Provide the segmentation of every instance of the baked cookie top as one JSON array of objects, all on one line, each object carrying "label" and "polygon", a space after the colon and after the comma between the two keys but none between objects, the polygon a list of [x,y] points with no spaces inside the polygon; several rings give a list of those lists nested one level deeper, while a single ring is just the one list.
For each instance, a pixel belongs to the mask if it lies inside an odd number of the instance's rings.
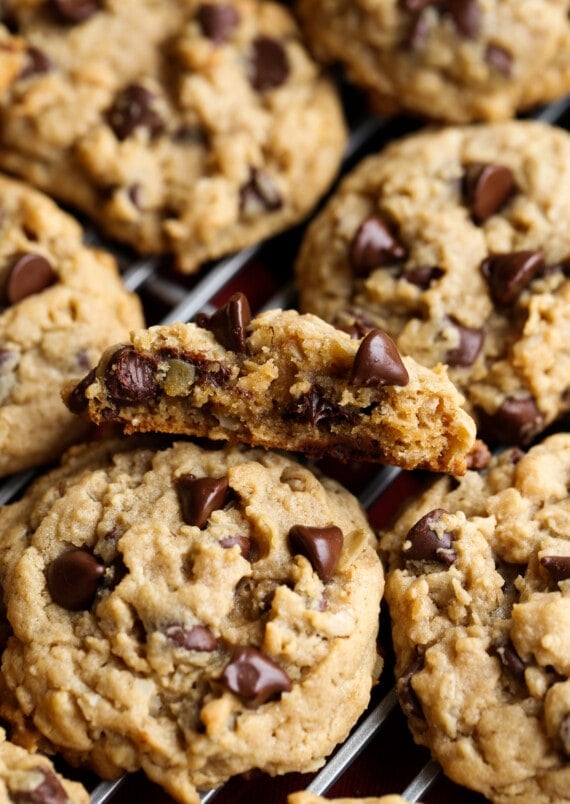
[{"label": "baked cookie top", "polygon": [[326,62],[338,62],[344,66],[351,80],[369,92],[379,111],[391,114],[403,110],[428,119],[454,123],[507,119],[522,111],[562,96],[570,90],[570,29],[568,0],[395,0],[297,0],[296,6],[305,32],[317,57]]},{"label": "baked cookie top", "polygon": [[316,769],[347,734],[368,703],[370,690],[382,665],[376,646],[383,573],[374,535],[356,498],[340,485],[277,453],[243,448],[205,449],[188,442],[152,446],[126,438],[71,448],[60,467],[39,479],[21,500],[0,510],[2,584],[13,634],[3,654],[4,679],[35,726],[73,763],[86,763],[104,777],[141,768],[180,802],[199,802],[196,790],[216,786],[228,777],[257,767],[272,774]]},{"label": "baked cookie top", "polygon": [[459,482],[441,478],[413,504],[409,504],[390,530],[382,536],[381,547],[389,562],[386,590],[393,630],[399,698],[416,741],[429,747],[447,774],[457,782],[480,791],[493,802],[565,802],[569,800],[570,646],[568,637],[570,558],[570,433],[551,436],[525,453],[513,447],[494,458],[484,472],[469,471]]},{"label": "baked cookie top", "polygon": [[0,799],[7,804],[11,802],[47,802],[56,804],[89,804],[89,795],[83,785],[66,779],[56,771],[48,758],[39,754],[30,753],[24,749],[6,740],[4,730],[0,728]]},{"label": "baked cookie top", "polygon": [[75,220],[44,195],[19,182],[0,176],[0,476],[48,462],[58,457],[65,448],[85,435],[85,425],[70,414],[61,401],[60,388],[65,381],[92,366],[105,347],[128,334],[130,328],[144,325],[140,303],[135,295],[125,290],[113,258],[104,252],[82,245],[82,229]]},{"label": "baked cookie top", "polygon": [[409,358],[401,358],[392,340],[381,330],[372,331],[359,341],[312,315],[301,315],[295,310],[270,310],[251,319],[247,300],[243,294],[236,294],[212,316],[199,316],[196,323],[163,325],[132,332],[130,342],[108,348],[96,368],[75,385],[69,383],[63,395],[70,410],[86,414],[95,422],[120,422],[127,433],[149,431],[186,434],[299,452],[313,456],[332,455],[343,459],[368,460],[463,474],[467,457],[474,446],[474,423],[461,406],[463,400],[441,367],[427,370]]},{"label": "baked cookie top", "polygon": [[11,43],[0,49],[0,71],[13,75],[18,54],[22,66],[9,83],[0,100],[0,164],[90,215],[106,233],[142,252],[174,253],[179,270],[190,273],[205,261],[258,241],[299,221],[310,211],[328,187],[338,169],[346,141],[346,128],[337,91],[307,52],[290,11],[276,3],[254,0],[200,3],[195,0],[99,0],[87,3],[9,1],[3,4],[4,23],[13,31]]},{"label": "baked cookie top", "polygon": [[301,308],[343,327],[382,327],[392,336],[401,352],[430,367],[440,362],[448,365],[449,375],[467,399],[467,407],[478,422],[483,439],[523,445],[568,409],[570,377],[570,219],[568,189],[570,181],[570,135],[564,130],[534,121],[514,121],[430,130],[399,140],[357,166],[307,231],[296,263]]}]

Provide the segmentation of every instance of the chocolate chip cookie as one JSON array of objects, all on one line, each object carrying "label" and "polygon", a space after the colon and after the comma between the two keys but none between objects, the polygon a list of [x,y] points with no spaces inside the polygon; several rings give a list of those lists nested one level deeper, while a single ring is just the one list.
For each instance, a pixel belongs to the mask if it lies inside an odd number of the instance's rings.
[{"label": "chocolate chip cookie", "polygon": [[0,510],[2,584],[13,633],[3,655],[3,674],[24,712],[71,763],[86,763],[105,778],[141,768],[180,802],[199,803],[197,789],[214,787],[231,775],[259,768],[271,774],[316,769],[348,732],[365,707],[382,662],[375,650],[383,575],[373,533],[357,500],[340,485],[277,453],[243,448],[201,448],[187,441],[166,445],[125,438],[71,448],[60,467],[38,479],[21,500]]},{"label": "chocolate chip cookie", "polygon": [[295,451],[316,457],[326,454],[339,458],[377,461],[412,468],[419,467],[462,474],[466,469],[466,458],[474,446],[475,423],[461,407],[462,399],[442,368],[432,370],[421,367],[411,358],[402,359],[389,335],[377,328],[358,340],[311,315],[300,315],[296,310],[272,310],[251,318],[246,296],[237,293],[212,316],[200,315],[195,323],[157,326],[131,333],[130,342],[107,349],[97,367],[75,385],[69,383],[63,395],[71,411],[88,414],[94,423],[119,422],[127,433],[150,431],[193,435]]},{"label": "chocolate chip cookie", "polygon": [[89,795],[83,785],[66,779],[60,774],[56,772],[50,760],[44,756],[27,752],[26,750],[5,740],[5,731],[0,728],[0,799],[7,804],[19,802],[35,802],[49,804],[89,804]]},{"label": "chocolate chip cookie", "polygon": [[94,365],[105,347],[127,336],[130,328],[144,325],[139,300],[124,288],[114,260],[107,253],[82,245],[82,229],[73,218],[62,211],[47,197],[19,182],[0,176],[0,477],[56,459],[65,448],[86,434],[85,424],[70,414],[60,398],[61,383]]},{"label": "chocolate chip cookie", "polygon": [[570,180],[570,136],[566,131],[530,120],[424,131],[392,144],[356,167],[307,232],[297,263],[301,310],[316,314],[338,325],[364,332],[371,327],[385,328],[402,352],[429,366],[446,363],[451,377],[465,397],[483,438],[492,443],[525,444],[570,408],[570,219],[568,191]]},{"label": "chocolate chip cookie", "polygon": [[199,3],[194,0],[100,0],[78,4],[53,0],[30,3],[7,0],[2,6],[4,25],[12,32],[12,46],[0,49],[0,69],[14,73],[13,61],[21,60],[19,69],[0,98],[0,165],[90,215],[107,234],[145,253],[174,253],[179,270],[192,273],[202,262],[252,244],[303,219],[327,189],[338,168],[346,141],[346,128],[337,91],[306,50],[290,11],[274,3],[256,0]]},{"label": "chocolate chip cookie", "polygon": [[316,55],[325,62],[338,62],[344,66],[351,80],[369,93],[381,113],[393,114],[403,110],[428,119],[457,123],[507,119],[519,112],[558,98],[570,91],[570,2],[565,0],[397,0],[297,0],[297,7],[304,29]]},{"label": "chocolate chip cookie", "polygon": [[492,802],[568,802],[570,769],[570,648],[568,636],[570,576],[570,433],[548,437],[525,454],[518,448],[508,448],[481,472],[469,471],[461,480],[439,479],[414,504],[410,503],[392,528],[384,534],[381,545],[389,560],[386,594],[392,621],[399,697],[416,742],[428,746],[449,777],[486,795]]}]

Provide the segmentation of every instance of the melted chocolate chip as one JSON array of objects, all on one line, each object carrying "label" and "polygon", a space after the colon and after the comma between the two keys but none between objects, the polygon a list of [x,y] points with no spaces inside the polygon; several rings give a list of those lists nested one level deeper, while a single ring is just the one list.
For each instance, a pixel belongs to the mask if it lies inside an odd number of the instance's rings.
[{"label": "melted chocolate chip", "polygon": [[396,688],[401,707],[406,716],[424,719],[424,715],[420,700],[414,690],[411,683],[414,676],[423,668],[424,662],[423,657],[417,656],[411,663],[398,679]]},{"label": "melted chocolate chip", "polygon": [[446,356],[446,362],[451,366],[456,366],[467,367],[472,365],[475,361],[482,347],[484,340],[484,333],[482,329],[466,327],[453,320],[453,324],[459,333],[459,345],[453,349],[448,350]]},{"label": "melted chocolate chip", "polygon": [[26,252],[17,255],[13,258],[4,287],[4,294],[9,304],[15,304],[27,297],[40,292],[57,282],[57,277],[49,261],[41,255],[30,252]]},{"label": "melted chocolate chip", "polygon": [[80,414],[86,410],[88,405],[88,402],[85,395],[86,390],[95,381],[95,369],[93,369],[73,388],[66,401],[67,406],[72,413],[76,414]]},{"label": "melted chocolate chip", "polygon": [[197,20],[205,36],[210,39],[216,44],[221,44],[227,42],[231,37],[232,32],[239,23],[239,14],[236,8],[229,4],[224,4],[204,3],[199,8],[197,14]]},{"label": "melted chocolate chip", "polygon": [[279,87],[287,80],[290,68],[286,52],[281,42],[270,36],[258,36],[252,41],[249,76],[250,84],[255,90],[261,92]]},{"label": "melted chocolate chip", "polygon": [[417,267],[407,268],[402,271],[400,278],[408,282],[417,286],[423,290],[428,289],[432,282],[438,280],[444,275],[444,271],[439,266],[415,266]]},{"label": "melted chocolate chip", "polygon": [[176,647],[203,652],[210,652],[216,650],[218,643],[216,638],[212,632],[205,626],[198,625],[189,627],[178,624],[174,624],[169,626],[165,629],[165,633],[169,641],[173,643]]},{"label": "melted chocolate chip", "polygon": [[512,70],[512,64],[513,58],[511,53],[505,49],[496,45],[490,44],[486,47],[484,57],[486,62],[504,76],[510,77]]},{"label": "melted chocolate chip", "polygon": [[253,217],[263,212],[274,211],[281,208],[283,203],[280,193],[270,177],[262,171],[256,168],[251,168],[249,181],[239,189],[239,204],[240,212],[246,217]]},{"label": "melted chocolate chip", "polygon": [[540,558],[540,563],[547,571],[554,581],[558,582],[570,578],[570,556],[556,555],[552,555],[548,556],[544,556]]},{"label": "melted chocolate chip", "polygon": [[70,800],[64,788],[53,771],[50,768],[37,766],[29,769],[30,773],[34,773],[38,779],[42,777],[38,785],[31,790],[26,784],[25,789],[18,789],[17,784],[19,775],[9,776],[8,789],[9,787],[9,801],[19,804],[69,804]]},{"label": "melted chocolate chip", "polygon": [[97,592],[101,580],[105,572],[105,568],[93,554],[83,548],[73,548],[63,553],[49,564],[46,575],[48,589],[54,602],[66,609],[72,611],[86,610],[90,608]]},{"label": "melted chocolate chip", "polygon": [[491,415],[479,408],[476,412],[481,434],[484,439],[492,443],[498,443],[518,445],[524,445],[530,442],[542,427],[543,417],[534,400],[530,397],[522,398],[509,398],[505,400],[497,411]]},{"label": "melted chocolate chip", "polygon": [[76,23],[81,22],[91,17],[100,10],[101,4],[101,0],[52,0],[52,3],[61,19],[66,22]]},{"label": "melted chocolate chip", "polygon": [[442,4],[442,10],[450,16],[459,33],[468,38],[475,39],[479,34],[481,23],[481,9],[477,0],[445,0]]},{"label": "melted chocolate chip", "polygon": [[343,533],[336,525],[322,528],[300,525],[296,525],[290,528],[288,536],[289,547],[293,555],[300,554],[306,557],[321,580],[326,583],[331,580],[334,575],[343,548]]},{"label": "melted chocolate chip", "polygon": [[197,478],[191,474],[186,474],[178,478],[176,487],[184,521],[186,524],[203,528],[206,524],[211,513],[224,507],[228,501],[229,493],[228,477],[214,478]]},{"label": "melted chocolate chip", "polygon": [[298,398],[290,410],[284,412],[284,417],[303,422],[308,422],[312,425],[316,425],[323,420],[328,423],[337,422],[349,422],[357,420],[357,413],[327,398],[323,389],[315,384],[309,391]]},{"label": "melted chocolate chip", "polygon": [[235,352],[244,354],[247,352],[246,331],[251,319],[251,313],[247,297],[242,293],[236,293],[231,296],[227,303],[210,316],[199,314],[195,319],[197,325],[212,332],[219,343],[225,348]]},{"label": "melted chocolate chip", "polygon": [[485,163],[469,163],[464,166],[462,185],[464,202],[470,210],[475,222],[482,223],[500,210],[516,191],[516,185],[512,171],[507,166]]},{"label": "melted chocolate chip", "polygon": [[491,255],[482,262],[481,269],[488,282],[491,295],[496,305],[505,306],[513,304],[520,294],[543,269],[544,263],[542,252],[534,250],[528,250],[517,252]]},{"label": "melted chocolate chip", "polygon": [[255,548],[250,538],[243,535],[236,535],[222,538],[219,543],[223,548],[228,549],[236,545],[239,547],[242,557],[248,560],[252,560],[255,552]]},{"label": "melted chocolate chip", "polygon": [[256,708],[275,695],[285,691],[290,691],[292,687],[291,682],[286,673],[272,660],[257,649],[250,647],[241,647],[236,649],[230,662],[224,670],[219,680],[228,689],[246,701],[249,707]]},{"label": "melted chocolate chip", "polygon": [[408,532],[406,540],[410,542],[409,546],[403,548],[402,552],[406,560],[428,560],[440,562],[449,566],[455,561],[456,555],[452,547],[453,533],[443,532],[440,538],[434,527],[447,512],[443,509],[434,509],[418,520]]},{"label": "melted chocolate chip", "polygon": [[155,94],[146,88],[138,84],[131,84],[126,87],[117,95],[113,104],[109,110],[107,118],[110,126],[119,140],[124,140],[133,134],[136,129],[141,128],[147,129],[152,136],[164,131],[164,122],[162,118],[153,108],[153,104],[156,98]]},{"label": "melted chocolate chip", "polygon": [[130,404],[152,399],[157,393],[158,385],[155,375],[157,368],[157,361],[151,356],[146,356],[139,353],[131,346],[126,345],[118,349],[108,362],[104,375],[104,380],[109,398],[116,403],[125,404]]},{"label": "melted chocolate chip", "polygon": [[491,454],[486,444],[479,439],[478,438],[475,442],[473,447],[466,457],[467,468],[473,470],[480,470],[486,468],[491,458]]},{"label": "melted chocolate chip", "polygon": [[512,643],[509,642],[504,645],[500,645],[496,647],[495,651],[505,668],[506,668],[517,678],[521,680],[524,679],[525,665],[523,661],[522,661]]},{"label": "melted chocolate chip", "polygon": [[367,219],[360,225],[353,238],[350,246],[349,259],[354,275],[366,275],[376,268],[392,264],[407,259],[407,250],[398,240],[392,228],[387,221],[378,217],[372,217]]},{"label": "melted chocolate chip", "polygon": [[53,64],[48,55],[38,48],[34,46],[29,46],[26,51],[26,61],[25,65],[20,72],[18,78],[21,79],[34,75],[42,74],[48,72],[53,68]]},{"label": "melted chocolate chip", "polygon": [[383,330],[375,329],[366,335],[362,341],[355,356],[350,383],[352,385],[358,387],[368,386],[381,387],[393,385],[404,386],[409,382],[409,376],[394,342]]}]

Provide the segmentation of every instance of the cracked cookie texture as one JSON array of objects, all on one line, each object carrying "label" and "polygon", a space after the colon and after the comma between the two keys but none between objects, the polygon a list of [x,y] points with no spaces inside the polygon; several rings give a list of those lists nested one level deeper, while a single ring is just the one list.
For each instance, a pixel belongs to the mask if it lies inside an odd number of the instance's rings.
[{"label": "cracked cookie texture", "polygon": [[339,168],[347,137],[341,102],[335,87],[308,53],[291,12],[277,3],[252,0],[200,3],[195,0],[107,0],[77,5],[52,1],[26,2],[3,2],[0,31],[0,137],[0,165],[91,216],[107,235],[129,244],[142,253],[174,253],[177,268],[192,273],[204,262],[255,243],[304,219],[327,189]]},{"label": "cracked cookie texture", "polygon": [[331,200],[306,231],[296,265],[301,310],[362,333],[371,327],[383,327],[395,341],[400,351],[425,365],[447,364],[449,376],[466,398],[466,407],[477,422],[480,436],[490,443],[525,444],[568,411],[570,396],[570,236],[568,196],[570,177],[570,134],[559,128],[535,121],[510,121],[501,123],[431,129],[402,138],[361,162],[344,180]]},{"label": "cracked cookie texture", "polygon": [[2,658],[3,678],[34,727],[73,764],[86,764],[105,778],[141,768],[179,802],[199,802],[197,790],[215,787],[230,776],[259,768],[271,774],[317,769],[365,709],[382,664],[376,645],[383,573],[373,532],[357,499],[337,483],[278,453],[241,447],[219,449],[179,441],[168,445],[151,437],[124,437],[71,448],[58,468],[38,479],[21,500],[0,510],[2,541],[1,581],[12,631]]},{"label": "cracked cookie texture", "polygon": [[396,660],[397,692],[416,742],[428,747],[452,780],[478,791],[497,804],[524,802],[551,804],[569,802],[570,757],[570,644],[568,639],[570,559],[570,434],[551,435],[525,452],[511,447],[492,459],[485,471],[469,471],[461,480],[440,479],[404,508],[394,524],[381,534],[381,552],[389,563],[385,594],[390,611]]}]

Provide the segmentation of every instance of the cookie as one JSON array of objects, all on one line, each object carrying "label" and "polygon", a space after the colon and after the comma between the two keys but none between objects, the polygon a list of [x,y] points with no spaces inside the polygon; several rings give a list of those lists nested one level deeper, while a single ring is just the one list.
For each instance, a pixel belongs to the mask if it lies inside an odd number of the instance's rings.
[{"label": "cookie", "polygon": [[55,460],[65,448],[86,435],[85,423],[72,416],[62,402],[60,394],[61,383],[94,365],[103,348],[126,336],[131,328],[145,325],[137,296],[125,290],[114,260],[106,253],[83,245],[81,228],[74,219],[62,211],[47,197],[19,182],[0,176],[0,476]]},{"label": "cookie", "polygon": [[311,314],[303,316],[294,310],[270,310],[251,319],[248,302],[243,294],[236,294],[212,316],[199,316],[196,323],[163,325],[132,332],[130,342],[108,348],[96,368],[75,385],[70,383],[63,394],[68,407],[78,413],[86,412],[94,423],[119,422],[127,433],[150,431],[191,435],[299,452],[311,456],[332,455],[343,460],[367,460],[462,474],[466,467],[466,458],[474,446],[474,423],[461,407],[462,399],[441,367],[430,371],[407,359],[402,360],[389,336],[378,329],[357,341]]},{"label": "cookie", "polygon": [[570,222],[568,185],[570,181],[570,135],[562,129],[531,121],[510,122],[431,130],[411,135],[363,161],[345,180],[334,197],[310,227],[301,247],[296,266],[301,308],[343,327],[384,327],[402,352],[427,366],[447,363],[450,377],[467,399],[467,408],[477,421],[481,436],[492,443],[525,444],[568,410],[570,402]]},{"label": "cookie", "polygon": [[339,167],[348,135],[337,89],[307,52],[290,10],[265,0],[198,3],[194,0],[103,0],[79,4],[57,1],[26,3],[10,0],[3,4],[5,25],[14,33],[12,51],[21,44],[21,68],[0,99],[0,165],[90,215],[108,235],[145,253],[172,253],[181,272],[194,272],[200,264],[261,240],[304,219],[328,187]]},{"label": "cookie", "polygon": [[393,629],[398,695],[416,742],[428,746],[449,777],[480,792],[493,802],[568,802],[570,769],[570,652],[567,630],[570,568],[570,509],[568,491],[570,467],[570,434],[563,433],[549,437],[526,453],[512,447],[493,459],[484,472],[469,471],[460,481],[440,479],[403,512],[392,528],[383,535],[381,544],[390,564],[385,588]]},{"label": "cookie", "polygon": [[379,797],[353,798],[344,798],[328,799],[312,793],[304,791],[290,794],[287,800],[288,804],[328,804],[366,804],[405,804],[405,799],[398,795],[387,795]]},{"label": "cookie", "polygon": [[33,754],[5,739],[5,732],[0,727],[0,800],[8,804],[12,802],[55,802],[59,804],[89,804],[89,794],[81,784],[66,779],[56,771],[48,758],[39,754]]},{"label": "cookie", "polygon": [[341,63],[352,81],[368,93],[379,112],[389,115],[404,111],[423,118],[451,123],[501,120],[513,117],[516,113],[556,99],[570,91],[570,3],[566,0],[380,0],[372,3],[361,0],[297,0],[297,7],[304,31],[315,53],[322,61]]},{"label": "cookie", "polygon": [[87,764],[105,778],[141,768],[178,801],[198,804],[197,789],[213,788],[232,775],[259,768],[271,774],[317,769],[363,713],[382,664],[376,649],[383,572],[373,533],[357,500],[339,484],[278,453],[242,448],[206,449],[189,442],[143,444],[125,437],[72,448],[59,467],[38,480],[20,501],[1,509],[2,555],[0,564],[8,617],[14,633],[4,651],[2,668],[6,683],[33,724],[72,764]]}]

